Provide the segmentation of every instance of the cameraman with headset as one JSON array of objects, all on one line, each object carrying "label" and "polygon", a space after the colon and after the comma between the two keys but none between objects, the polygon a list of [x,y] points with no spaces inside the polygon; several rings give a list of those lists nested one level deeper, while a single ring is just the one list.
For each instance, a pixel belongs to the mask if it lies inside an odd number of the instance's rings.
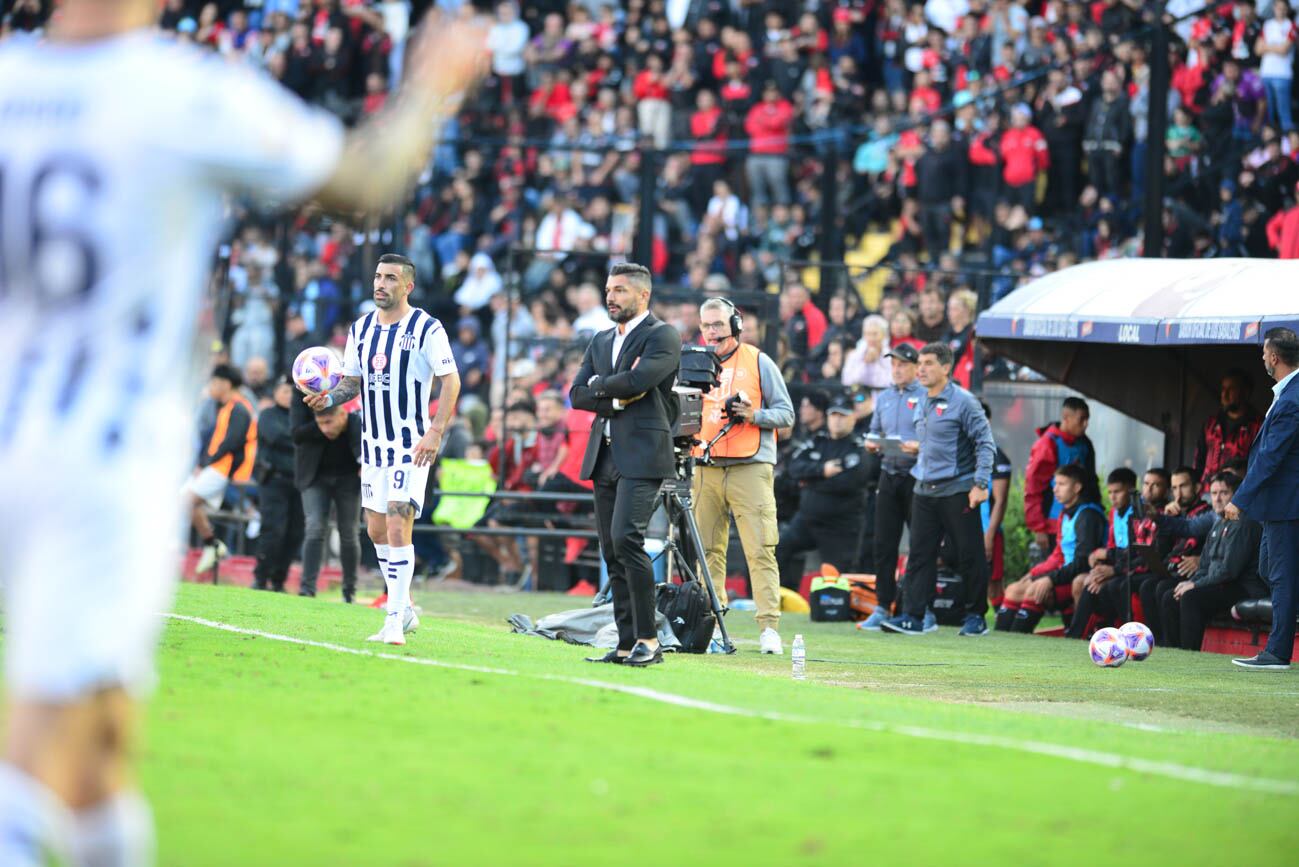
[{"label": "cameraman with headset", "polygon": [[714,349],[721,366],[720,385],[703,395],[703,419],[695,458],[711,458],[711,462],[698,464],[693,483],[694,514],[720,605],[726,608],[725,571],[731,518],[735,519],[750,576],[762,653],[783,654],[778,628],[780,616],[780,578],[775,555],[778,535],[773,479],[777,450],[775,430],[793,426],[795,413],[783,378],[774,360],[753,346],[739,342],[743,324],[737,308],[727,299],[714,296],[700,305],[700,327],[706,343]]}]

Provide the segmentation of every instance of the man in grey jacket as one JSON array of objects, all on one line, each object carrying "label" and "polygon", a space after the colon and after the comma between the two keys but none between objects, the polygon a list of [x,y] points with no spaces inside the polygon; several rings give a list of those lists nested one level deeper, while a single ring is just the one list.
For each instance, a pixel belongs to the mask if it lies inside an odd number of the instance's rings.
[{"label": "man in grey jacket", "polygon": [[[1237,521],[1225,521],[1222,516],[1242,479],[1226,471],[1213,475],[1210,485],[1211,502],[1216,516],[1195,572],[1186,580],[1164,579],[1156,585],[1157,611],[1146,611],[1147,622],[1167,646],[1196,651],[1200,650],[1206,623],[1243,599],[1267,597],[1268,591],[1258,573],[1262,524],[1244,517]],[[1184,533],[1195,520],[1160,516],[1158,520],[1160,533]]]},{"label": "man in grey jacket", "polygon": [[946,343],[929,343],[919,351],[918,378],[926,393],[915,409],[917,441],[902,446],[919,459],[910,472],[916,481],[911,513],[911,548],[905,577],[903,613],[881,624],[884,630],[907,635],[924,635],[923,616],[935,597],[939,547],[945,535],[956,549],[958,566],[965,592],[965,619],[959,635],[974,636],[986,634],[988,565],[984,557],[980,504],[987,499],[996,449],[989,423],[977,398],[949,379],[954,356]]},{"label": "man in grey jacket", "polygon": [[776,457],[776,430],[794,426],[794,412],[785,381],[774,361],[756,348],[738,341],[743,326],[737,309],[726,299],[710,298],[700,306],[700,328],[706,342],[715,349],[722,368],[721,385],[705,395],[700,441],[712,444],[707,456],[712,462],[696,467],[692,493],[694,514],[706,552],[706,563],[723,608],[727,603],[725,584],[727,550],[732,516],[736,523],[749,572],[763,653],[781,654],[783,650],[778,630],[780,615],[780,579],[775,552],[779,538],[773,480]]}]

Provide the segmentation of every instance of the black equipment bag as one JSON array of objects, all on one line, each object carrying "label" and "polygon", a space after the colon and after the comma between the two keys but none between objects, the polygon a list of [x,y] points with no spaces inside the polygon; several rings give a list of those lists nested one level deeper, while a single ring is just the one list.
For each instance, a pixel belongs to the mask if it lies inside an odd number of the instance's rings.
[{"label": "black equipment bag", "polygon": [[681,644],[680,651],[690,653],[706,653],[715,627],[715,617],[711,610],[708,593],[698,581],[688,580],[679,585],[668,582],[657,585],[656,594],[656,607],[664,615]]},{"label": "black equipment bag", "polygon": [[851,601],[852,595],[852,586],[848,578],[837,577],[822,577],[813,579],[809,593],[810,619],[817,622],[836,621],[850,621],[854,619]]},{"label": "black equipment bag", "polygon": [[948,570],[940,568],[937,575],[936,590],[932,608],[938,624],[946,626],[959,626],[963,624],[965,615],[965,587],[960,576]]}]

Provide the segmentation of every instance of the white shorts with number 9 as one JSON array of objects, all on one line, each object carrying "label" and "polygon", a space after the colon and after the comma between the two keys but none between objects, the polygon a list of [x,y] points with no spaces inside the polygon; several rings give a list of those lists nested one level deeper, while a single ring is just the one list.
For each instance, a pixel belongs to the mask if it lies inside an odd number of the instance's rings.
[{"label": "white shorts with number 9", "polygon": [[362,486],[361,508],[386,515],[389,502],[404,503],[408,502],[415,507],[415,517],[421,516],[430,466],[416,467],[411,464],[383,467],[362,466],[361,476]]}]

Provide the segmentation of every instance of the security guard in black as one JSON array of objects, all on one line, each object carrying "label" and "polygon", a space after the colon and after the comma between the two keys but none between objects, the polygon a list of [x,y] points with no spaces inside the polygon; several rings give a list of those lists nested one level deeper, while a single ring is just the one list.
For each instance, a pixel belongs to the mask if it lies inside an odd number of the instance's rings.
[{"label": "security guard in black", "polygon": [[842,572],[851,569],[864,514],[863,491],[867,483],[867,469],[863,439],[854,433],[854,416],[852,404],[845,400],[836,400],[828,409],[826,429],[816,434],[793,453],[789,465],[789,476],[801,485],[801,498],[798,513],[781,534],[776,553],[782,586],[797,589],[801,581],[804,554],[812,550],[818,551],[824,563],[833,565]]}]

